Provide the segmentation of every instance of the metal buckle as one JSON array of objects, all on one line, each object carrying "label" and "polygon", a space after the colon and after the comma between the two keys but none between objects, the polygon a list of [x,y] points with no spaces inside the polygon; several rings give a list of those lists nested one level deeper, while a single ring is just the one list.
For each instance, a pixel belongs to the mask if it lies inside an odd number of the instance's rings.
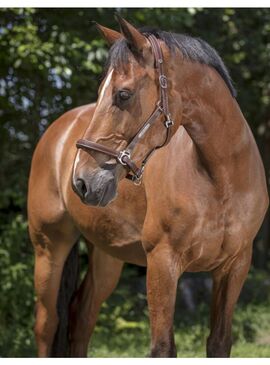
[{"label": "metal buckle", "polygon": [[142,181],[142,173],[139,177],[135,175],[133,175],[132,180],[132,182],[135,183],[133,184],[137,186],[141,185]]},{"label": "metal buckle", "polygon": [[133,175],[132,180],[132,182],[135,183],[133,184],[137,186],[141,185],[143,175],[143,171],[141,168],[140,174],[139,176],[135,175]]},{"label": "metal buckle", "polygon": [[163,113],[164,113],[163,107],[161,106],[161,102],[159,101],[156,105],[159,110]]},{"label": "metal buckle", "polygon": [[130,160],[131,155],[130,157],[130,152],[125,150],[122,151],[121,150],[117,158],[117,159],[121,165],[122,164],[124,166],[125,166],[127,165],[128,164],[123,161],[123,157],[125,157],[125,156],[129,158]]},{"label": "metal buckle", "polygon": [[161,88],[166,89],[168,87],[167,78],[165,75],[160,75],[159,77],[159,81]]},{"label": "metal buckle", "polygon": [[144,162],[141,166],[141,167],[139,171],[139,175],[135,175],[135,173],[132,178],[133,183],[137,186],[141,185],[143,174],[145,166]]},{"label": "metal buckle", "polygon": [[170,119],[169,119],[167,120],[166,120],[164,124],[165,124],[166,128],[169,128],[174,125],[174,121]]}]

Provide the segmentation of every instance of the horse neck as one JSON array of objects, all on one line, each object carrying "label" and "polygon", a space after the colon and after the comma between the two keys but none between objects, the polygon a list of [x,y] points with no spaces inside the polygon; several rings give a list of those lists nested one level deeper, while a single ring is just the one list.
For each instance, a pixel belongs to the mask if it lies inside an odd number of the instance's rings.
[{"label": "horse neck", "polygon": [[179,91],[182,101],[182,123],[195,145],[198,153],[199,161],[210,177],[220,187],[222,192],[237,173],[237,169],[246,157],[246,147],[250,140],[251,135],[247,124],[236,101],[232,96],[225,83],[217,73],[216,71],[207,66],[191,63],[187,64],[188,69],[183,68],[181,73],[178,77],[180,86]]}]

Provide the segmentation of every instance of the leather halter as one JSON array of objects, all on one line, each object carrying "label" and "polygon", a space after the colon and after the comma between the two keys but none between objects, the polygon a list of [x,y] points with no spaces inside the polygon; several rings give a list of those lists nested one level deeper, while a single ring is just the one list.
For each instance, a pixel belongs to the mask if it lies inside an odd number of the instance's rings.
[{"label": "leather halter", "polygon": [[[139,130],[125,149],[121,151],[117,151],[105,146],[85,139],[81,139],[77,141],[76,146],[86,151],[93,150],[107,155],[116,159],[116,161],[125,167],[129,171],[126,177],[131,180],[136,184],[140,184],[145,165],[154,151],[164,146],[169,142],[171,129],[174,124],[169,111],[167,90],[168,86],[167,78],[164,72],[164,67],[163,65],[164,61],[162,51],[157,39],[152,34],[147,36],[151,44],[155,60],[155,64],[158,74],[160,94],[160,98],[153,113],[151,115]],[[142,162],[141,167],[138,167],[131,158],[131,155],[136,145],[143,137],[148,130],[163,113],[165,118],[164,125],[166,129],[166,136],[164,142],[150,150]]]}]

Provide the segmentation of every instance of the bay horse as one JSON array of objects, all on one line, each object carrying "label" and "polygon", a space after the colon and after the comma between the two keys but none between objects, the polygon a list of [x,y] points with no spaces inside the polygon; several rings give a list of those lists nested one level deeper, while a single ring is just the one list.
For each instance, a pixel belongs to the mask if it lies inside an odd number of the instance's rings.
[{"label": "bay horse", "polygon": [[[228,72],[216,51],[201,39],[150,29],[139,30],[119,16],[120,33],[97,24],[99,30],[111,46],[104,79],[100,86],[97,103],[79,107],[66,113],[50,126],[39,142],[33,157],[29,183],[28,208],[30,236],[35,250],[35,289],[37,294],[35,332],[39,356],[63,356],[82,357],[87,356],[88,343],[93,331],[101,305],[116,287],[124,262],[147,266],[147,294],[151,332],[151,357],[175,357],[176,353],[173,330],[173,321],[178,280],[183,272],[207,271],[212,273],[213,281],[210,333],[207,342],[207,357],[230,357],[233,311],[250,266],[253,242],[269,205],[264,168],[252,133],[236,101],[236,94]],[[80,235],[86,239],[89,256],[89,268],[81,284],[77,289],[77,242]]]}]

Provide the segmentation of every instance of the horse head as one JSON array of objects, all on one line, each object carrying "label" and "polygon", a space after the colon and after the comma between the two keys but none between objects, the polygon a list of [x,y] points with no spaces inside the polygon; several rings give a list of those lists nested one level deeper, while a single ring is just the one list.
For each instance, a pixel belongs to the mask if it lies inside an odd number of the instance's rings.
[{"label": "horse head", "polygon": [[168,47],[164,43],[146,32],[141,32],[121,17],[118,17],[121,33],[120,33],[97,24],[99,30],[111,46],[106,69],[106,74],[99,88],[98,98],[94,115],[82,138],[77,144],[78,150],[74,164],[72,187],[84,203],[97,206],[105,206],[116,197],[118,182],[127,176],[137,183],[140,181],[144,166],[150,155],[154,150],[168,143],[171,135],[169,132],[174,124],[173,120],[174,108],[169,102],[174,92],[171,79],[170,82],[165,75],[169,73],[170,64]]}]

